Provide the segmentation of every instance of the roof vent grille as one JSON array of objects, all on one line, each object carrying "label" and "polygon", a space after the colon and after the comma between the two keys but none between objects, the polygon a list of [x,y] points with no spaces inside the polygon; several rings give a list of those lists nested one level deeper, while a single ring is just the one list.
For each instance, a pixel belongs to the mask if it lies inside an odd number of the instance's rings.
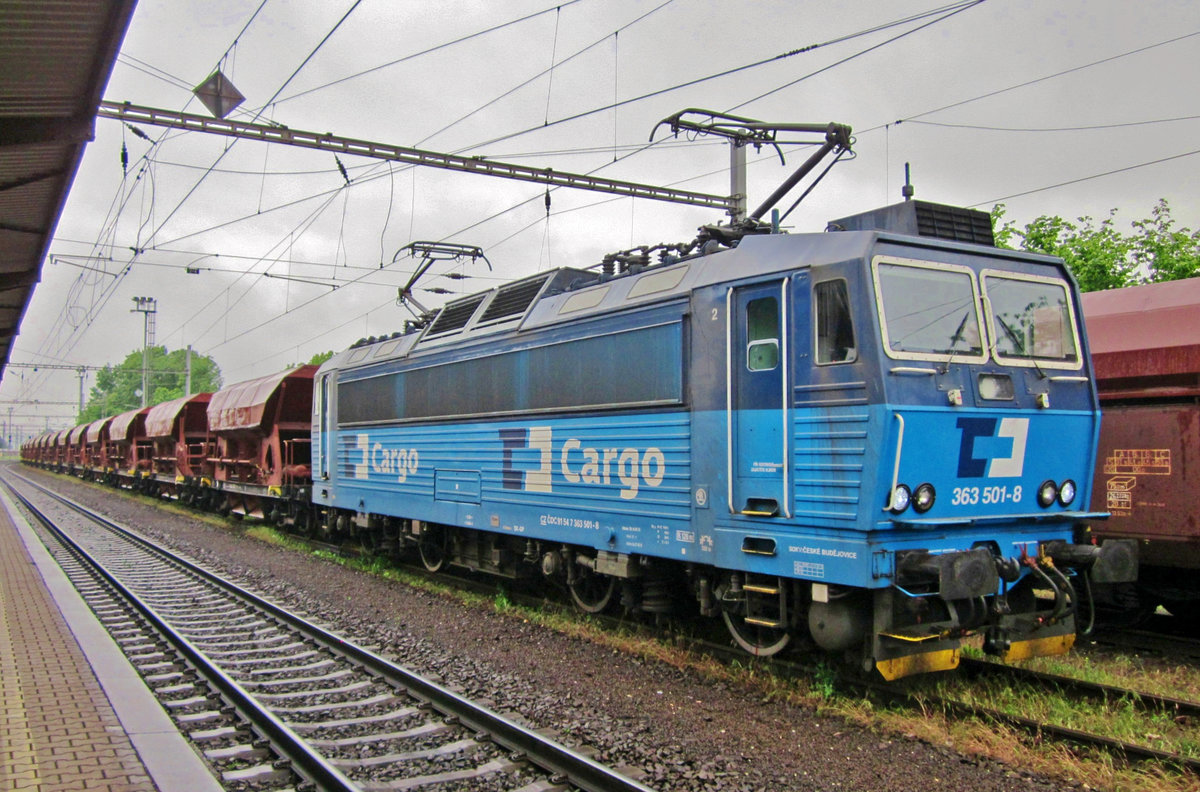
[{"label": "roof vent grille", "polygon": [[485,323],[522,315],[541,291],[542,287],[549,278],[551,273],[538,277],[500,287],[492,300],[481,316],[480,323]]},{"label": "roof vent grille", "polygon": [[990,214],[982,211],[915,200],[911,200],[830,222],[827,231],[853,231],[876,230],[976,244],[995,247]]},{"label": "roof vent grille", "polygon": [[487,295],[484,293],[459,302],[446,305],[440,312],[427,332],[426,337],[441,335],[460,330],[468,323],[471,317]]}]

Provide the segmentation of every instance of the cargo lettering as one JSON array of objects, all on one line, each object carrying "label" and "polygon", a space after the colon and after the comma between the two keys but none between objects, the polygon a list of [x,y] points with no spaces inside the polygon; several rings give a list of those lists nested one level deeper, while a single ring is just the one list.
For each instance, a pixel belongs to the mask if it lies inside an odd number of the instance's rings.
[{"label": "cargo lettering", "polygon": [[360,454],[360,461],[354,465],[354,478],[367,480],[370,473],[395,475],[399,483],[404,483],[409,476],[417,472],[419,465],[419,458],[417,449],[393,448],[386,448],[378,441],[372,445],[368,434],[356,434],[356,449]]},{"label": "cargo lettering", "polygon": [[[586,447],[578,438],[569,438],[561,446],[557,457],[558,471],[568,483],[591,485],[620,485],[619,498],[629,500],[636,498],[642,485],[653,487],[661,485],[666,473],[665,455],[660,449],[653,447],[643,450],[633,447]],[[502,480],[504,488],[536,492],[551,492],[554,447],[551,427],[531,427],[527,429],[501,429],[501,438],[504,446]],[[538,467],[519,471],[514,465],[513,454],[516,449],[529,449],[538,451]]]}]

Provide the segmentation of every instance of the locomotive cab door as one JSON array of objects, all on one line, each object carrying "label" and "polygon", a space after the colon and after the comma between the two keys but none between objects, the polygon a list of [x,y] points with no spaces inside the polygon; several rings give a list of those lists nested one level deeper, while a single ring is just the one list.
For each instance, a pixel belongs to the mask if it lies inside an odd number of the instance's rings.
[{"label": "locomotive cab door", "polygon": [[312,425],[312,433],[313,477],[314,481],[328,480],[330,459],[327,445],[332,436],[326,425],[330,413],[329,406],[329,384],[330,374],[319,377],[314,391]]},{"label": "locomotive cab door", "polygon": [[789,279],[730,289],[726,294],[727,342],[727,467],[729,507],[732,513],[763,517],[791,517],[788,498],[789,476],[789,422],[787,390],[789,386]]}]

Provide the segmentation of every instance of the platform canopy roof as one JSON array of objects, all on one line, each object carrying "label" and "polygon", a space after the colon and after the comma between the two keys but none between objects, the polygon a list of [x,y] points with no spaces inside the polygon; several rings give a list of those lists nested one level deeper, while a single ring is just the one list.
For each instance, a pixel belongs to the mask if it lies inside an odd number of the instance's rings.
[{"label": "platform canopy roof", "polygon": [[0,3],[0,377],[7,366],[15,340],[87,142],[92,139],[96,113],[135,5],[135,0],[5,0]]}]

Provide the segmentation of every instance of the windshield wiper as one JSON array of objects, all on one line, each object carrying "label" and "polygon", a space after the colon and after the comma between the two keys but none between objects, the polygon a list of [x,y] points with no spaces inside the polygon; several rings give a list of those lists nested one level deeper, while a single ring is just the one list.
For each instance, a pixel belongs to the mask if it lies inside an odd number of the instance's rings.
[{"label": "windshield wiper", "polygon": [[[1014,357],[1019,357],[1028,360],[1032,363],[1038,374],[1040,379],[1045,379],[1046,375],[1038,363],[1035,357],[1024,349],[1024,345],[1021,339],[1017,334],[999,315],[995,315],[994,317],[1014,345]],[[991,351],[994,358],[998,357],[994,343]]]}]

